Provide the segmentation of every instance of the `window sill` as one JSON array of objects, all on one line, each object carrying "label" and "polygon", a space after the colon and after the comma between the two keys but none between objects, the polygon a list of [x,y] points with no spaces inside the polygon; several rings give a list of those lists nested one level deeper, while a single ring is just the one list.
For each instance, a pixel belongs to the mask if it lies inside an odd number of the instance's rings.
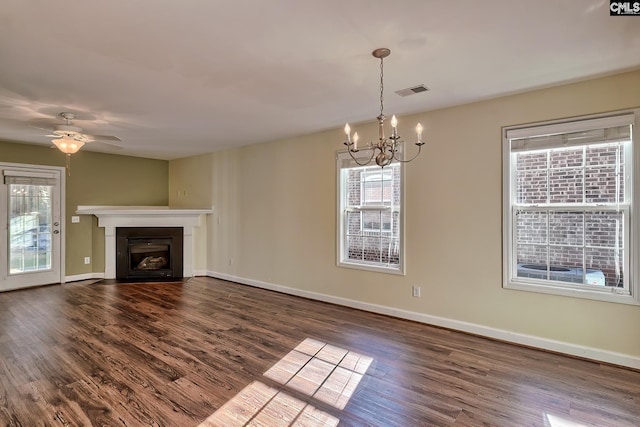
[{"label": "window sill", "polygon": [[589,289],[578,289],[547,284],[511,280],[503,284],[503,289],[508,289],[548,294],[601,301],[633,305],[640,305],[639,301],[631,295],[615,293],[610,290],[604,289],[602,291]]},{"label": "window sill", "polygon": [[337,263],[338,267],[348,268],[368,271],[396,275],[400,275],[404,276],[405,273],[402,267],[398,268],[384,267],[373,265],[369,265],[342,261]]}]

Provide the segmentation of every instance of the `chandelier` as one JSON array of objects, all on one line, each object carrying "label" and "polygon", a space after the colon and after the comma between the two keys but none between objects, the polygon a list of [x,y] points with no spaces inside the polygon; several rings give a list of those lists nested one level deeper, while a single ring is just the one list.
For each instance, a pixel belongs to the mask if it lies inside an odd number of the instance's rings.
[{"label": "chandelier", "polygon": [[347,147],[347,151],[355,162],[360,166],[364,166],[370,163],[374,158],[377,165],[381,167],[385,167],[395,160],[399,162],[407,163],[413,160],[420,154],[422,146],[426,143],[422,141],[422,135],[423,127],[419,122],[415,128],[417,135],[417,142],[413,143],[418,147],[417,153],[411,158],[407,160],[399,158],[400,147],[402,143],[401,138],[398,134],[397,127],[398,122],[394,114],[390,121],[392,128],[392,135],[388,138],[385,137],[384,130],[384,123],[385,117],[383,113],[383,99],[384,86],[383,79],[384,75],[383,70],[383,59],[391,54],[390,49],[384,48],[378,48],[371,53],[374,57],[380,59],[380,113],[377,117],[379,134],[379,140],[377,143],[369,142],[362,150],[370,150],[372,154],[367,158],[357,157],[353,155],[361,150],[358,145],[359,135],[355,131],[352,138],[351,133],[351,128],[347,122],[344,129],[347,139],[344,143]]}]

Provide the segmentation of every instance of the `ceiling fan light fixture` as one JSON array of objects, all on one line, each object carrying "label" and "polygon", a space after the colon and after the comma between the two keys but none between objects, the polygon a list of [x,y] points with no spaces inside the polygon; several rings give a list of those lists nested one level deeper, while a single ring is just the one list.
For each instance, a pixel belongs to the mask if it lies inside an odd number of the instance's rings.
[{"label": "ceiling fan light fixture", "polygon": [[77,153],[82,147],[85,143],[83,141],[79,141],[65,135],[61,138],[52,140],[53,144],[62,152],[68,155]]}]

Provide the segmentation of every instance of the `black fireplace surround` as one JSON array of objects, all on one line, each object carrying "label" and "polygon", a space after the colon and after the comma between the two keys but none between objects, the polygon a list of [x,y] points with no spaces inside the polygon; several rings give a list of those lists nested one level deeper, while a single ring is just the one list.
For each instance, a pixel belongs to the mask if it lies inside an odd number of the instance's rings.
[{"label": "black fireplace surround", "polygon": [[183,227],[116,227],[116,279],[136,279],[143,280],[148,279],[161,280],[181,278],[183,274]]}]

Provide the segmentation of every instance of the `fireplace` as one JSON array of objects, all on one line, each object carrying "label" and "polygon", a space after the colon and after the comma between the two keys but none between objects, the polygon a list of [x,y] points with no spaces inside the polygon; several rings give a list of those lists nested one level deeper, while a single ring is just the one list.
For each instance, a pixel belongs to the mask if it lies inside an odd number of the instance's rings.
[{"label": "fireplace", "polygon": [[[152,228],[179,227],[182,231],[182,260],[183,266],[182,277],[192,277],[196,272],[196,258],[193,249],[198,248],[202,253],[206,253],[206,243],[205,239],[207,234],[205,217],[213,213],[213,209],[171,208],[167,206],[78,206],[76,212],[80,215],[95,215],[98,219],[98,226],[104,228],[105,279],[116,279],[116,229],[130,227],[143,227]],[[200,275],[206,274],[206,270],[199,270]]]},{"label": "fireplace", "polygon": [[116,227],[116,279],[173,279],[183,277],[183,227]]}]

